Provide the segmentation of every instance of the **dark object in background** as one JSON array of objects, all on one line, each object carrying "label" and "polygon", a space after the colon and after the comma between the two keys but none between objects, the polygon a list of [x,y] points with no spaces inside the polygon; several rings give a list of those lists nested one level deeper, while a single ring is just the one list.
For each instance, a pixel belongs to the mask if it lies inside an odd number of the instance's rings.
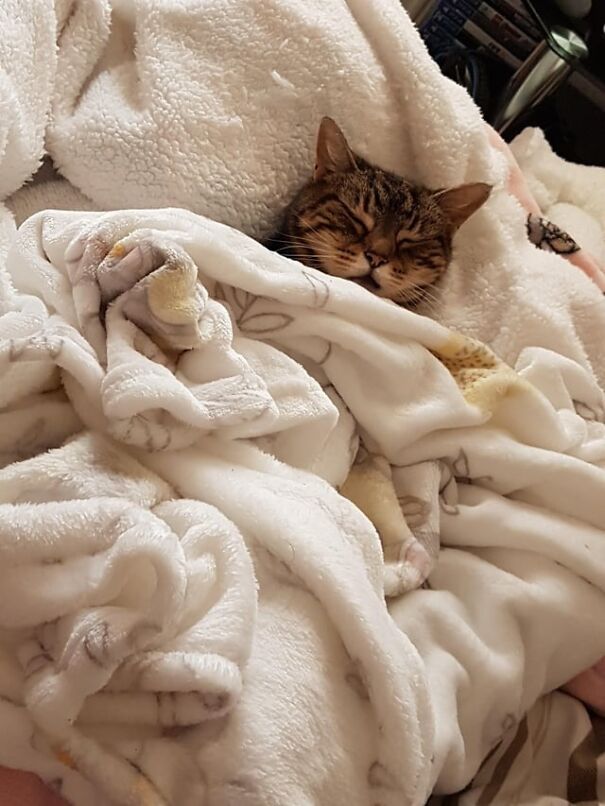
[{"label": "dark object in background", "polygon": [[[516,122],[558,89],[581,60],[587,56],[586,44],[578,33],[562,24],[565,20],[551,2],[545,3],[541,0],[443,0],[423,27],[429,47],[445,72],[463,83],[498,131],[502,133],[515,126]],[[514,73],[500,78],[499,86],[494,86],[493,73],[477,62],[475,55],[488,52]],[[454,45],[443,40],[447,32],[455,38]],[[499,94],[493,90],[501,90],[498,102],[494,104],[490,99]],[[464,70],[460,70],[461,61],[466,62]]]},{"label": "dark object in background", "polygon": [[[465,87],[480,107],[487,120],[502,130],[509,139],[526,125],[537,125],[544,129],[554,148],[563,156],[578,162],[605,164],[605,153],[598,134],[605,129],[605,3],[596,0],[588,17],[582,20],[564,18],[551,0],[442,0],[420,29],[431,53],[446,75]],[[578,66],[579,60],[586,53],[582,36],[592,45],[586,63]]]},{"label": "dark object in background", "polygon": [[512,76],[498,102],[492,123],[501,134],[505,134],[519,125],[531,110],[535,109],[546,99],[553,97],[572,74],[588,56],[588,51],[585,41],[572,29],[555,25],[545,27],[543,39],[531,54]]},{"label": "dark object in background", "polygon": [[432,56],[440,63],[443,56],[454,48],[491,55],[511,71],[517,70],[541,41],[541,33],[524,7],[522,0],[442,0],[420,29]]},{"label": "dark object in background", "polygon": [[[486,53],[460,47],[456,47],[443,55],[440,64],[442,71],[445,75],[466,88],[481,110],[485,118],[489,120],[494,112],[497,98],[505,84],[510,74],[509,69],[505,67],[494,57]],[[498,88],[498,93],[494,93],[494,88]]]},{"label": "dark object in background", "polygon": [[605,2],[602,0],[594,0],[592,9],[587,19],[587,38],[589,50],[588,69],[603,82],[605,82]]}]

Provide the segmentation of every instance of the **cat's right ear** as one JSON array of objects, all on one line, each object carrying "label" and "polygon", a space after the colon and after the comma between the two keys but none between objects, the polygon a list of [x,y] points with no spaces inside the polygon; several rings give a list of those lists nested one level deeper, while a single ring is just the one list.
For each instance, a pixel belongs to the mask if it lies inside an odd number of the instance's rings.
[{"label": "cat's right ear", "polygon": [[464,185],[436,192],[434,197],[446,216],[449,222],[456,231],[488,198],[492,190],[492,186],[478,182]]},{"label": "cat's right ear", "polygon": [[316,152],[316,163],[314,173],[314,180],[320,180],[330,173],[339,173],[353,171],[357,168],[355,157],[338,125],[330,117],[324,117],[321,121],[317,137]]}]

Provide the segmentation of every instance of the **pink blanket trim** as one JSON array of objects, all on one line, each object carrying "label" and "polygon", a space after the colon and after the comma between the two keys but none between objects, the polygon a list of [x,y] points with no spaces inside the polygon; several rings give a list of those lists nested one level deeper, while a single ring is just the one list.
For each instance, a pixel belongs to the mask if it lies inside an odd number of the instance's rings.
[{"label": "pink blanket trim", "polygon": [[[509,165],[507,188],[510,194],[514,196],[528,213],[539,216],[543,214],[528,187],[524,176],[512,153],[505,142],[495,130],[487,126],[489,140],[493,146],[505,156]],[[586,274],[597,286],[605,294],[605,271],[591,255],[584,248],[579,251],[568,255],[562,255],[567,260]]]},{"label": "pink blanket trim", "polygon": [[[576,676],[563,687],[566,692],[576,697],[596,712],[605,717],[605,656],[592,667]],[[506,157],[510,168],[508,178],[507,189],[520,203],[529,214],[542,216],[542,212],[528,187],[523,174],[512,153],[503,139],[488,125],[488,134],[491,144]],[[577,252],[562,256],[586,274],[598,287],[601,291],[605,292],[605,272],[593,257],[583,249]]]}]

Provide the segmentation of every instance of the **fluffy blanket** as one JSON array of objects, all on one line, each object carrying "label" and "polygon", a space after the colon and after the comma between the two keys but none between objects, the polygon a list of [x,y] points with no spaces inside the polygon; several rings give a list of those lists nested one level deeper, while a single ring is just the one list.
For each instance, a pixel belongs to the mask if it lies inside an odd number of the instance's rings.
[{"label": "fluffy blanket", "polygon": [[503,740],[486,758],[473,782],[460,795],[430,798],[429,806],[446,806],[452,802],[465,806],[507,806],[512,803],[545,804],[552,806],[580,803],[597,806],[602,802],[604,749],[603,719],[586,710],[580,702],[559,692],[554,692],[540,700],[516,725],[511,725]]},{"label": "fluffy blanket", "polygon": [[[194,0],[60,0],[58,4],[58,49],[52,121],[48,131],[48,149],[62,174],[103,209],[156,206],[182,206],[252,234],[266,234],[313,164],[312,143],[319,119],[327,113],[340,122],[362,151],[379,156],[384,167],[403,169],[436,186],[468,178],[485,178],[486,154],[480,147],[482,124],[464,90],[451,84],[445,94],[427,89],[443,80],[397,1],[326,3],[321,0],[259,0],[198,3]],[[447,136],[440,130],[447,119]]]},{"label": "fluffy blanket", "polygon": [[[605,361],[601,350],[605,305],[596,284],[558,255],[537,250],[527,239],[524,211],[507,189],[508,161],[492,142],[469,96],[441,76],[396,0],[331,4],[283,0],[274,3],[63,0],[52,9],[40,2],[31,17],[17,3],[9,12],[39,45],[38,26],[59,39],[47,65],[7,73],[0,94],[16,98],[44,129],[47,106],[28,106],[25,78],[45,69],[54,90],[47,144],[62,172],[98,207],[185,205],[196,211],[46,212],[28,219],[15,237],[7,214],[1,222],[6,259],[0,313],[0,427],[3,572],[0,698],[5,737],[0,743],[0,763],[36,771],[74,804],[352,804],[423,804],[431,791],[455,792],[471,780],[486,755],[537,700],[605,655],[604,503],[605,463]],[[435,187],[473,179],[494,184],[491,200],[458,234],[454,261],[439,299],[419,316],[265,250],[245,234],[265,232],[312,165],[313,132],[323,112],[339,120],[356,151]],[[354,460],[369,484],[387,478],[402,515],[396,525],[368,512],[381,533],[336,487],[356,499]],[[42,154],[30,143],[27,160],[14,158],[12,129],[2,142],[3,160],[25,180]],[[19,214],[27,205],[23,195],[8,202]],[[3,28],[0,39],[13,41],[17,28]]]},{"label": "fluffy blanket", "polygon": [[[585,369],[549,351],[529,348],[517,375],[484,347],[421,317],[374,298],[352,284],[320,275],[269,252],[239,232],[181,211],[104,214],[45,213],[28,220],[9,256],[8,268],[17,291],[2,322],[18,335],[4,339],[1,352],[13,399],[8,411],[15,449],[22,456],[64,439],[67,418],[43,416],[47,394],[89,428],[123,443],[117,454],[87,437],[59,450],[8,466],[0,482],[6,504],[6,626],[24,678],[15,732],[29,733],[21,720],[30,720],[56,755],[120,803],[151,786],[170,802],[194,802],[203,783],[223,797],[239,788],[265,802],[302,799],[309,785],[308,772],[272,734],[281,722],[278,693],[265,729],[256,724],[271,691],[302,698],[287,723],[297,737],[319,731],[325,746],[338,747],[338,758],[321,758],[316,781],[320,802],[332,802],[347,780],[346,798],[362,804],[374,788],[386,802],[422,802],[438,774],[445,786],[460,786],[512,715],[519,718],[542,691],[558,686],[603,653],[597,628],[603,603],[600,556],[605,515],[598,491],[603,484],[604,427],[577,414],[573,404],[598,412],[603,396]],[[400,598],[385,610],[380,542],[366,519],[313,473],[342,482],[355,453],[355,425],[397,471],[438,461],[443,475],[425,509],[441,505],[440,532],[445,545],[428,589]],[[258,656],[250,658],[244,689],[232,718],[209,740],[206,728],[185,738],[187,762],[194,744],[201,773],[186,777],[164,744],[175,726],[198,724],[233,707],[254,634]],[[254,556],[261,589],[259,619],[254,621],[253,578],[239,536],[201,503],[217,507],[235,524]],[[278,624],[294,587],[305,602],[287,616],[295,645],[302,630],[319,646],[294,649]],[[453,661],[475,677],[491,720],[463,695],[467,684],[447,670]],[[314,629],[319,611],[330,615],[331,630],[318,636],[305,622],[312,593]],[[60,776],[69,798],[85,803],[73,775]],[[24,764],[16,737],[4,762]],[[108,743],[117,775],[106,778]],[[130,752],[120,726],[138,738]],[[346,702],[332,696],[349,681]],[[94,723],[101,719],[106,724],[101,744]],[[340,731],[359,739],[341,746]],[[127,445],[137,464],[121,458]],[[31,588],[32,602],[18,593]]]}]

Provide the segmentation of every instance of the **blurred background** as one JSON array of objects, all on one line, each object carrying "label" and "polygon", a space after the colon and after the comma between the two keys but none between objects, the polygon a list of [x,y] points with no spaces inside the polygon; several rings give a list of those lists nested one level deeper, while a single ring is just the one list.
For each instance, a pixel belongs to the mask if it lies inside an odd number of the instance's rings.
[{"label": "blurred background", "polygon": [[483,112],[485,117],[508,141],[527,125],[542,128],[555,151],[564,158],[584,164],[605,166],[605,0],[401,0],[419,28],[430,52],[445,74],[466,88]]}]

